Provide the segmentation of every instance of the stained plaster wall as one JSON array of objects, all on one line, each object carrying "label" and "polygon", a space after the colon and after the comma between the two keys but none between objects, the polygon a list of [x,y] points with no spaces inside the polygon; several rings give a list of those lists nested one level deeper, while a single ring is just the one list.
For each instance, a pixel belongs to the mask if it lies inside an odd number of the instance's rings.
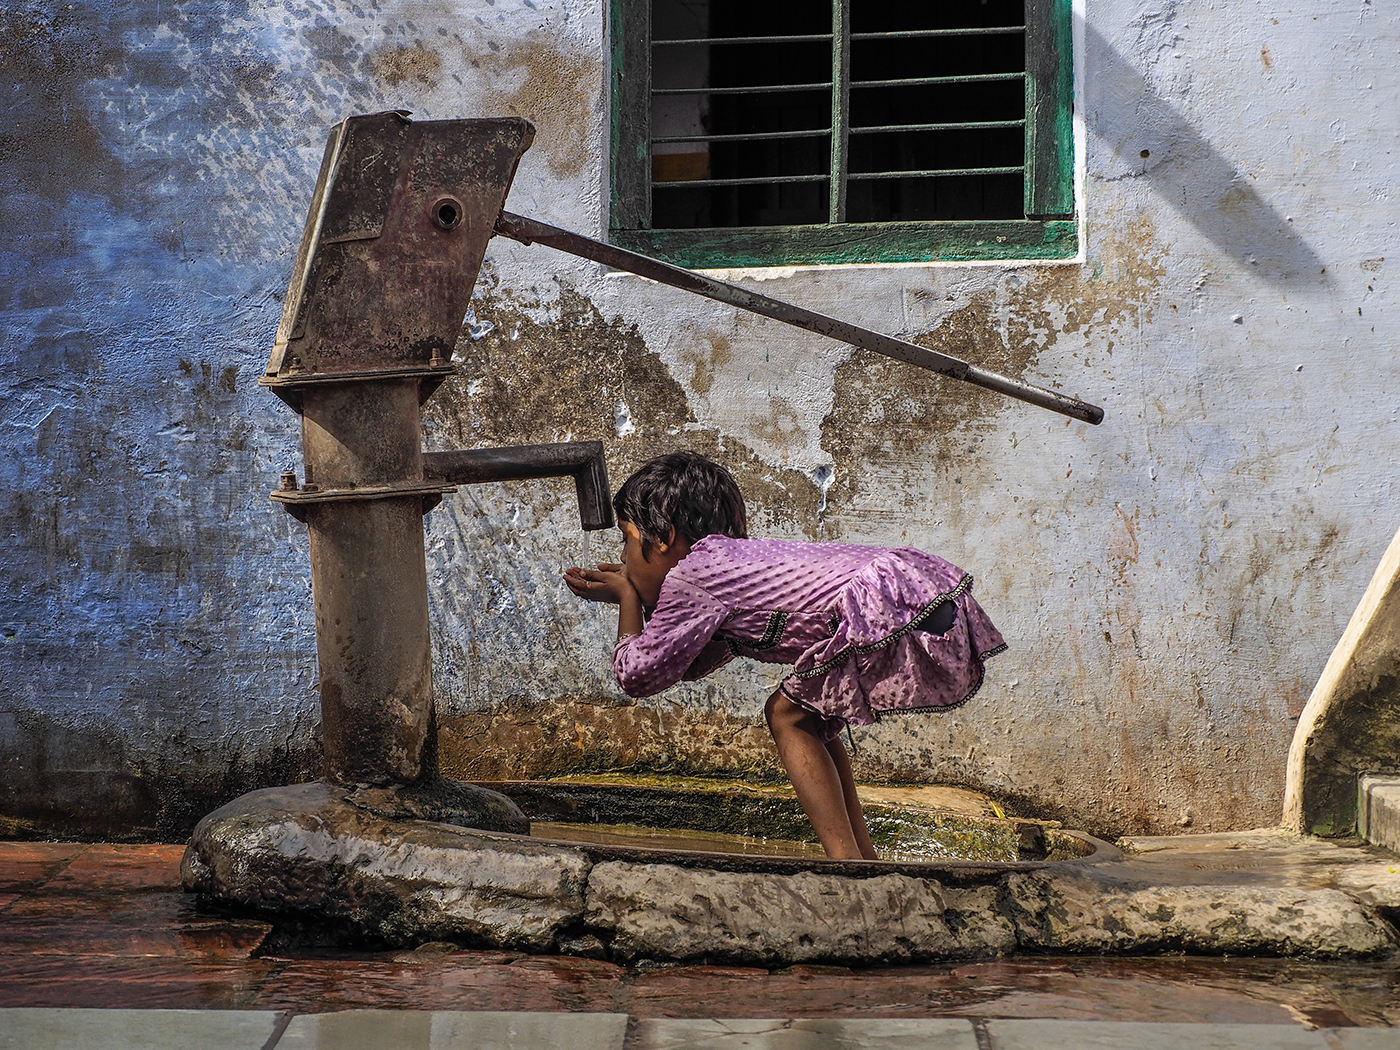
[{"label": "stained plaster wall", "polygon": [[[427,405],[428,448],[602,437],[615,481],[658,451],[692,446],[722,457],[741,477],[756,534],[923,546],[966,566],[1010,643],[975,702],[950,714],[895,718],[855,734],[863,776],[960,782],[1099,832],[1240,828],[1276,821],[1293,722],[1400,517],[1393,487],[1396,208],[1400,14],[1369,2],[1269,5],[1088,0],[1075,16],[1083,257],[1066,262],[811,268],[740,273],[758,288],[1103,404],[1105,424],[1084,426],[545,250],[493,242],[459,349],[462,372]],[[13,830],[177,835],[208,806],[249,786],[309,776],[315,768],[317,704],[305,531],[265,499],[280,469],[298,465],[296,418],[255,384],[267,354],[328,126],[348,113],[403,107],[424,118],[521,113],[540,128],[510,195],[511,209],[592,234],[606,228],[606,39],[602,8],[591,0],[456,0],[386,3],[199,0],[175,5],[7,5],[0,14],[6,117],[0,132],[4,351],[0,488],[7,541],[0,592],[0,807]],[[618,766],[775,774],[758,712],[777,674],[747,665],[633,704],[607,675],[611,616],[573,600],[557,581],[560,567],[611,551],[611,539],[582,542],[567,485],[535,482],[463,490],[428,517],[429,567],[443,764],[458,775],[499,776]]]}]

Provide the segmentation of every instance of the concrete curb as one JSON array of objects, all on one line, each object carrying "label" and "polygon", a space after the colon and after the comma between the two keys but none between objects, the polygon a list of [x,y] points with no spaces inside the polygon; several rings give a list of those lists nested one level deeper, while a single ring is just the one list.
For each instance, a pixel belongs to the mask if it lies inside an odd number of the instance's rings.
[{"label": "concrete curb", "polygon": [[1381,846],[1395,853],[1400,853],[1400,777],[1385,777],[1366,775],[1361,777],[1359,785],[1358,820],[1358,834],[1372,844]]}]

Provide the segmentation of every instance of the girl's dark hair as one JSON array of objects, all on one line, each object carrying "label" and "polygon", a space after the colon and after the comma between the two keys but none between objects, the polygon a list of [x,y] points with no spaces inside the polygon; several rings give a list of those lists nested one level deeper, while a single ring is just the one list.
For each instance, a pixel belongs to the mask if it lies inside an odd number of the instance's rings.
[{"label": "girl's dark hair", "polygon": [[737,484],[728,470],[703,455],[692,452],[677,452],[651,459],[626,480],[613,499],[617,520],[633,524],[641,534],[644,558],[656,543],[666,540],[672,527],[690,545],[713,533],[742,539],[747,536],[745,503]]}]

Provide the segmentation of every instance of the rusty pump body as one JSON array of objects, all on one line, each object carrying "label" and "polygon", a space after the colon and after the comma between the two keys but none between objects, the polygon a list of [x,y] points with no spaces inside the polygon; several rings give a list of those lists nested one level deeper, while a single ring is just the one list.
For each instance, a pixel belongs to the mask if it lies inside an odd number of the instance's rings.
[{"label": "rusty pump body", "polygon": [[[534,136],[530,123],[517,119],[411,123],[403,113],[386,113],[344,120],[330,136],[271,358],[261,381],[302,416],[304,484],[289,471],[272,497],[309,526],[326,780],[345,785],[431,785],[437,782],[423,514],[460,484],[554,476],[575,478],[584,529],[603,529],[613,524],[602,442],[434,453],[423,453],[419,407],[455,369],[450,361],[485,251],[520,157]],[[518,816],[494,822],[501,830],[523,830]]]},{"label": "rusty pump body", "polygon": [[356,787],[368,808],[503,830],[523,830],[524,817],[502,796],[442,780],[437,772],[423,516],[458,484],[555,476],[575,478],[583,529],[603,529],[614,524],[601,441],[424,454],[421,446],[420,405],[455,371],[452,356],[488,242],[495,233],[544,244],[738,306],[1097,424],[1103,410],[872,331],[502,211],[519,160],[533,139],[534,127],[518,118],[413,122],[402,111],[347,118],[331,132],[270,360],[261,382],[302,415],[304,482],[288,471],[272,497],[309,527],[327,781]]}]

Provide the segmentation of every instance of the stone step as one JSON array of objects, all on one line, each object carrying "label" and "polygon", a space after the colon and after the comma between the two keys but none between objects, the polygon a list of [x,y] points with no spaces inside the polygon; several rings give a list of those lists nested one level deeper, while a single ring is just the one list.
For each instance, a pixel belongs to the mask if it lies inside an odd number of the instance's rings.
[{"label": "stone step", "polygon": [[1359,783],[1358,831],[1362,838],[1375,845],[1400,853],[1400,776],[1366,774],[1361,776]]}]

